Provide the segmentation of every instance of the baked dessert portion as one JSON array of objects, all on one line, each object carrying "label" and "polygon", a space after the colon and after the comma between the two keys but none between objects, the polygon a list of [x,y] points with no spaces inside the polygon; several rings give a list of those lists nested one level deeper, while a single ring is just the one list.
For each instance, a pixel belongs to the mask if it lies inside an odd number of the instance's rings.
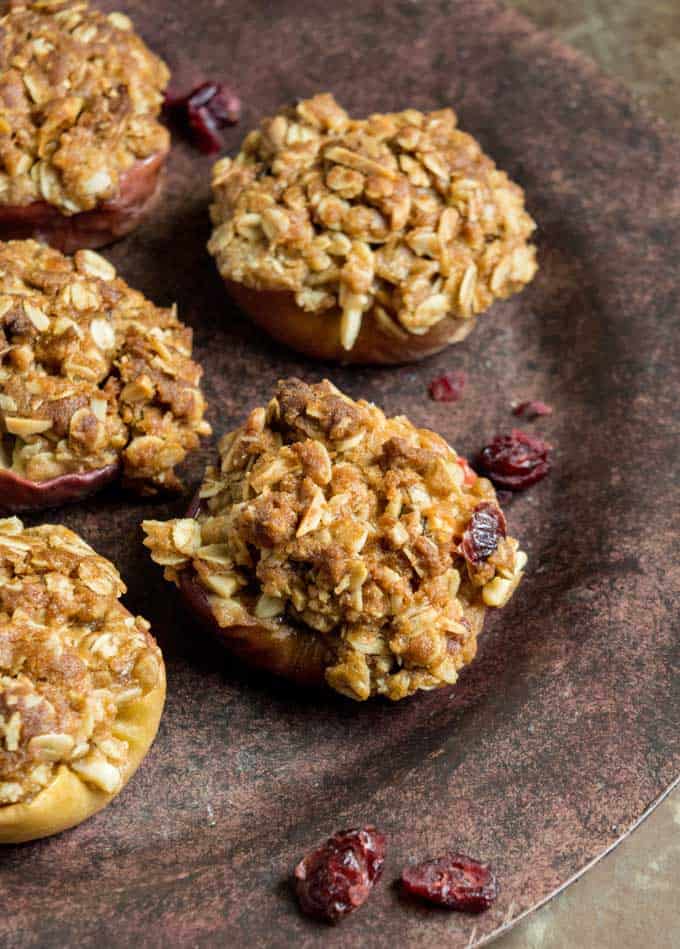
[{"label": "baked dessert portion", "polygon": [[105,14],[90,8],[85,0],[10,0],[0,20],[0,239],[36,237],[66,252],[101,246],[131,231],[152,205],[159,189],[162,169],[169,150],[169,132],[157,121],[170,71],[136,34],[128,17],[118,12]]},{"label": "baked dessert portion", "polygon": [[154,559],[230,649],[257,665],[305,684],[324,683],[358,701],[380,694],[398,700],[417,691],[455,683],[459,670],[473,659],[486,607],[501,607],[508,601],[521,577],[526,557],[509,535],[491,483],[477,476],[438,434],[415,427],[404,417],[387,418],[377,406],[348,398],[327,381],[313,386],[292,378],[280,383],[268,406],[254,409],[241,427],[221,438],[217,465],[208,469],[190,517],[174,521],[144,521],[145,541]]},{"label": "baked dessert portion", "polygon": [[113,266],[92,250],[80,250],[71,258],[33,241],[0,243],[0,507],[5,513],[52,505],[83,496],[121,474],[126,484],[144,495],[181,487],[174,469],[211,429],[204,419],[205,402],[199,387],[202,371],[192,359],[192,331],[178,320],[175,308],[160,309],[117,277]]},{"label": "baked dessert portion", "polygon": [[132,616],[118,599],[126,589],[115,567],[67,528],[51,524],[27,529],[17,517],[0,521],[0,843],[16,843],[57,833],[80,822],[106,805],[122,789],[142,761],[157,732],[165,697],[165,677],[163,659],[144,619]]},{"label": "baked dessert portion", "polygon": [[273,337],[312,357],[360,363],[397,363],[417,359],[465,338],[479,314],[495,301],[520,291],[537,272],[535,249],[528,241],[536,225],[525,210],[522,189],[500,171],[471,136],[461,131],[451,108],[423,114],[415,109],[353,120],[330,94],[319,94],[267,119],[247,136],[237,157],[218,160],[213,173],[213,233],[208,246],[234,300]]}]

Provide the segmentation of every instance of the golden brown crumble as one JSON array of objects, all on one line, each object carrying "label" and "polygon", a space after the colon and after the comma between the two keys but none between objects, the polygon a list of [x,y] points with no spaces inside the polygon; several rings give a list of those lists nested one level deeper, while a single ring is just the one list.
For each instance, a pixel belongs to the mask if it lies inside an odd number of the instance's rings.
[{"label": "golden brown crumble", "polygon": [[118,196],[120,175],[138,161],[169,150],[169,133],[157,120],[170,72],[133,31],[131,21],[122,13],[104,14],[91,9],[85,0],[12,0],[0,23],[0,204],[20,207],[36,201],[46,201],[68,215],[91,209]]},{"label": "golden brown crumble", "polygon": [[387,418],[377,406],[347,398],[328,381],[312,386],[294,379],[282,382],[268,407],[253,409],[244,425],[220,440],[220,466],[208,469],[200,494],[204,504],[197,518],[143,523],[154,561],[164,566],[166,578],[177,583],[180,572],[192,567],[206,592],[220,627],[238,626],[248,612],[265,625],[285,622],[323,638],[331,655],[325,677],[333,688],[358,700],[380,693],[397,700],[416,691],[455,682],[458,670],[474,658],[485,606],[504,606],[519,581],[526,559],[513,538],[501,537],[490,557],[474,564],[458,548],[475,509],[484,502],[495,504],[495,492],[489,481],[477,477],[438,434],[414,427],[405,417]]},{"label": "golden brown crumble", "polygon": [[292,291],[298,306],[312,313],[339,307],[342,312],[341,341],[349,351],[358,335],[364,315],[413,334],[423,334],[449,314],[468,319],[488,308],[494,300],[519,291],[536,273],[535,248],[527,242],[536,225],[524,209],[523,192],[485,155],[474,138],[458,129],[456,115],[450,108],[426,114],[410,109],[400,113],[371,115],[367,120],[351,119],[330,94],[320,94],[264,122],[246,137],[237,159],[222,158],[214,167],[212,216],[215,227],[209,246],[223,277],[254,289]]},{"label": "golden brown crumble", "polygon": [[199,387],[202,370],[192,359],[192,330],[178,321],[174,307],[161,310],[115,275],[115,268],[100,255],[84,249],[71,258],[32,241],[0,242],[0,464],[37,483],[70,473],[99,469],[122,459],[126,481],[146,494],[160,489],[177,489],[180,484],[173,470],[211,429],[204,419],[205,402]]},{"label": "golden brown crumble", "polygon": [[145,620],[131,615],[118,600],[125,588],[116,569],[70,530],[55,524],[26,529],[18,518],[0,520],[0,806],[30,801],[53,780],[59,766],[65,764],[87,783],[110,794],[119,789],[129,753],[123,724],[116,720],[120,710],[158,686],[162,672],[162,657]]}]

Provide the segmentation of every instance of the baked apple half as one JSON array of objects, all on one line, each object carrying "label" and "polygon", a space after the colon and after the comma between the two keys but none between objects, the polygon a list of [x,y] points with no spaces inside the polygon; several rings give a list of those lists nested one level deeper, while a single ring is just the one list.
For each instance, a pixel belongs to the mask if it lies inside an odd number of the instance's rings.
[{"label": "baked apple half", "polygon": [[150,51],[133,30],[131,21],[121,13],[104,14],[90,8],[86,2],[29,2],[10,4],[0,24],[0,240],[35,238],[65,252],[105,245],[132,231],[150,209],[158,195],[169,146],[169,132],[157,121],[169,75],[166,65]]},{"label": "baked apple half", "polygon": [[52,507],[84,497],[118,477],[140,494],[177,490],[181,486],[174,469],[211,429],[204,418],[205,402],[200,389],[202,370],[191,358],[192,332],[177,319],[175,308],[160,309],[116,276],[114,266],[92,250],[79,250],[73,258],[31,240],[0,243],[0,510],[5,514]]},{"label": "baked apple half", "polygon": [[5,581],[0,588],[0,722],[4,736],[0,748],[0,844],[17,843],[51,835],[78,824],[108,804],[120,792],[140,764],[156,735],[165,699],[164,660],[144,618],[131,615],[118,599],[126,590],[115,567],[66,527],[53,525],[25,528],[19,518],[0,519],[0,570]]},{"label": "baked apple half", "polygon": [[217,463],[208,469],[198,495],[184,519],[144,522],[145,544],[195,612],[232,652],[261,668],[300,683],[327,686],[357,701],[381,694],[397,701],[413,693],[455,683],[460,669],[473,659],[486,608],[504,606],[520,580],[526,558],[508,532],[491,483],[477,476],[438,434],[414,427],[405,417],[388,418],[373,404],[348,398],[327,381],[312,385],[293,379],[281,382],[268,406],[254,409],[241,427],[221,438]]},{"label": "baked apple half", "polygon": [[535,247],[528,241],[536,225],[525,210],[523,191],[483,153],[479,143],[458,128],[456,115],[450,108],[424,114],[414,109],[353,120],[329,94],[320,94],[266,120],[246,138],[236,159],[222,158],[213,169],[213,233],[208,247],[234,301],[272,337],[313,358],[348,363],[404,363],[424,357],[466,337],[480,314],[494,302],[522,290],[537,270]]}]

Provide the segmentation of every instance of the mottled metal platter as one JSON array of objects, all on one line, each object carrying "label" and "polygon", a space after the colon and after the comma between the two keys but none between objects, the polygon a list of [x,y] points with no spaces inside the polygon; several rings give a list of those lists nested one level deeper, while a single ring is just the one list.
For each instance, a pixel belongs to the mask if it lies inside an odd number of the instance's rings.
[{"label": "mottled metal platter", "polygon": [[[146,226],[108,252],[125,277],[160,303],[175,301],[194,328],[216,433],[226,430],[267,397],[276,378],[294,373],[310,381],[327,375],[354,396],[364,396],[446,435],[460,452],[472,454],[489,436],[512,427],[511,401],[538,397],[554,405],[555,415],[532,425],[556,445],[554,474],[509,505],[509,525],[531,556],[527,578],[509,607],[489,620],[478,659],[455,687],[399,703],[353,704],[337,696],[305,694],[240,668],[206,638],[142,549],[139,520],[179,512],[186,502],[138,503],[112,489],[78,509],[53,513],[117,563],[129,587],[127,605],[150,619],[168,662],[169,698],[158,740],[140,772],[110,808],[78,828],[57,838],[0,851],[0,941],[11,947],[76,945],[465,946],[476,944],[541,902],[619,839],[674,779],[680,758],[677,602],[679,568],[677,483],[678,291],[680,264],[680,143],[658,122],[633,112],[627,95],[582,59],[488,0],[378,2],[151,0],[120,4],[173,67],[179,89],[206,78],[231,80],[244,98],[244,121],[227,136],[230,150],[259,116],[298,96],[329,88],[353,113],[454,104],[463,124],[526,189],[529,208],[539,223],[540,275],[526,293],[486,315],[468,341],[414,368],[338,370],[303,361],[264,339],[228,304],[207,252],[210,161],[179,142],[174,149],[163,203]],[[299,854],[339,826],[376,821],[391,839],[384,879],[365,908],[333,931],[300,917],[289,890],[289,872]],[[492,861],[503,888],[496,906],[479,918],[430,910],[402,899],[392,883],[405,861],[453,847]],[[470,378],[463,402],[436,405],[426,397],[429,379],[448,368],[465,368]],[[198,480],[208,449],[188,466],[188,483]]]}]

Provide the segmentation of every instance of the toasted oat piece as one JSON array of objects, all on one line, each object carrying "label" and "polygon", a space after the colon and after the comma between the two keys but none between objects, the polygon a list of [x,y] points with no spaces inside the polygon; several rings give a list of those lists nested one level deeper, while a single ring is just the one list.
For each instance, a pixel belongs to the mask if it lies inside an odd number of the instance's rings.
[{"label": "toasted oat piece", "polygon": [[134,32],[130,18],[117,12],[106,15],[90,8],[86,0],[12,0],[0,20],[0,239],[19,239],[36,237],[66,252],[102,246],[133,230],[155,201],[160,191],[161,175],[169,149],[169,132],[157,121],[170,72]]},{"label": "toasted oat piece", "polygon": [[387,418],[378,407],[363,401],[354,402],[327,381],[312,386],[293,378],[280,383],[269,406],[254,409],[241,427],[221,439],[217,465],[208,469],[197,500],[184,519],[143,523],[153,558],[230,649],[253,664],[307,685],[324,683],[357,701],[381,694],[398,700],[417,691],[455,683],[460,669],[473,659],[486,608],[504,606],[519,582],[527,558],[508,534],[491,482],[477,476],[438,434],[414,427],[405,417]]},{"label": "toasted oat piece", "polygon": [[523,190],[499,170],[471,136],[459,130],[455,113],[449,108],[426,114],[413,110],[352,120],[330,94],[320,94],[266,120],[246,138],[237,159],[221,158],[213,170],[213,233],[208,246],[234,300],[273,337],[312,357],[358,363],[398,363],[421,358],[467,336],[479,315],[494,302],[521,290],[537,272],[535,247],[528,242],[536,225],[524,209]]},{"label": "toasted oat piece", "polygon": [[115,567],[66,527],[50,525],[25,529],[19,518],[0,520],[0,843],[15,843],[47,836],[76,825],[106,805],[124,787],[145,756],[157,732],[165,697],[165,674],[162,656],[143,617],[133,617],[118,599],[126,590]]},{"label": "toasted oat piece", "polygon": [[5,513],[51,506],[79,498],[121,475],[127,484],[144,495],[181,487],[173,470],[211,429],[204,419],[205,401],[199,388],[202,370],[192,359],[192,331],[177,320],[175,308],[160,309],[117,277],[113,265],[91,250],[79,250],[72,259],[33,241],[0,243],[0,510]]}]

